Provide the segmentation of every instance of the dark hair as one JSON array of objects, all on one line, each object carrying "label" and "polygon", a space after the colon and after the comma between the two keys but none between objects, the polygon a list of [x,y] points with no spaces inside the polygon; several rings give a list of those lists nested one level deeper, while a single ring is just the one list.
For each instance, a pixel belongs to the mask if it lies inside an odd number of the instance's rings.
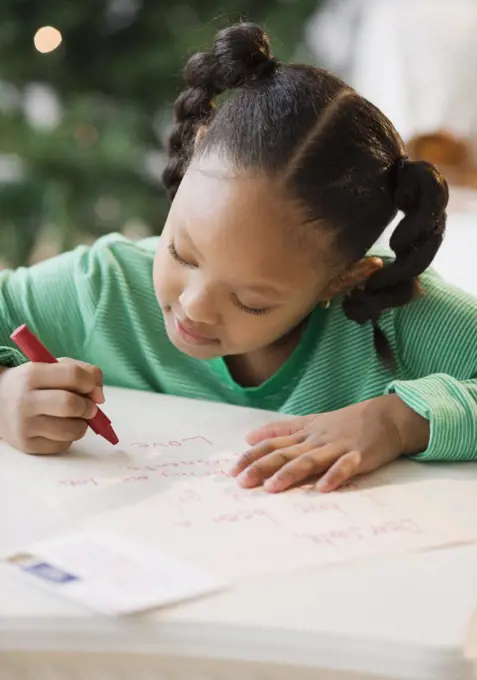
[{"label": "dark hair", "polygon": [[[292,196],[300,202],[308,221],[320,221],[335,233],[338,257],[348,265],[364,257],[400,209],[405,214],[393,233],[390,244],[396,259],[370,276],[364,285],[350,292],[342,304],[348,318],[360,324],[371,321],[375,329],[375,338],[379,354],[390,356],[387,342],[378,327],[378,320],[385,309],[403,306],[411,300],[416,289],[417,277],[429,266],[441,244],[445,228],[448,197],[447,183],[434,166],[422,161],[414,162],[406,158],[403,141],[388,119],[373,105],[338,78],[319,68],[296,64],[282,64],[272,57],[267,36],[261,28],[251,23],[243,23],[221,30],[211,51],[191,56],[185,68],[186,90],[181,93],[175,104],[175,121],[169,142],[169,162],[164,172],[163,182],[172,200],[193,154],[219,147],[237,168],[263,170],[271,176],[283,179]],[[237,90],[216,109],[215,98],[231,88]],[[206,132],[196,144],[197,133],[203,125]]]}]

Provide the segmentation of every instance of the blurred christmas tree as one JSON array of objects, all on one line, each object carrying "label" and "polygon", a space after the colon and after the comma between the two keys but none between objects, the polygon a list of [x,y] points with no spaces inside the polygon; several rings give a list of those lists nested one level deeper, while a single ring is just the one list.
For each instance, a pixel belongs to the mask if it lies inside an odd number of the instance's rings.
[{"label": "blurred christmas tree", "polygon": [[317,8],[318,0],[273,1],[231,0],[216,3],[200,0],[178,3],[151,0],[83,0],[76,2],[56,0],[0,0],[0,258],[14,266],[27,261],[40,234],[49,234],[62,250],[115,229],[132,236],[160,232],[169,205],[159,183],[164,160],[162,143],[170,120],[170,106],[179,90],[181,71],[188,54],[209,45],[216,30],[241,18],[250,18],[265,25],[272,38],[278,58],[287,59],[295,57],[305,20]]}]

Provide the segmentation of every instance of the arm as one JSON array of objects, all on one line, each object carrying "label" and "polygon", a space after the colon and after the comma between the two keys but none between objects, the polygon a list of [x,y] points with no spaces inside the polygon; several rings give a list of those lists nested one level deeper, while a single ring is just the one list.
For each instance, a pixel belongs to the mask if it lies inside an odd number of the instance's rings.
[{"label": "arm", "polygon": [[5,271],[0,273],[0,366],[13,367],[25,362],[25,358],[14,346],[10,339],[10,334],[21,324],[26,323],[56,357],[66,356],[81,359],[82,350],[95,319],[96,308],[102,285],[102,268],[101,259],[98,255],[98,246],[91,248],[82,247],[29,268],[20,268],[14,271]]},{"label": "arm", "polygon": [[54,355],[81,358],[84,345],[95,322],[97,305],[101,290],[107,289],[107,276],[102,273],[108,262],[107,252],[102,252],[100,244],[89,249],[83,247],[28,269],[24,268],[0,273],[0,437],[18,449],[32,453],[55,453],[65,451],[72,443],[83,436],[87,427],[85,420],[94,416],[96,410],[95,401],[103,401],[99,390],[95,397],[96,388],[102,384],[102,375],[98,368],[75,362],[63,362],[56,364],[30,364],[19,366],[26,361],[22,354],[11,345],[10,334],[18,326],[26,322]]},{"label": "arm", "polygon": [[429,423],[429,438],[426,446],[407,446],[406,453],[417,453],[420,460],[468,460],[477,459],[477,300],[444,282],[435,274],[431,272],[422,276],[423,296],[411,304],[395,312],[395,352],[403,379],[392,382],[388,387],[388,393],[396,394],[413,412],[404,428],[404,437],[413,441],[412,430],[418,422],[412,415],[416,414]]},{"label": "arm", "polygon": [[321,476],[316,488],[323,492],[332,491],[354,476],[372,471],[405,454],[424,460],[477,460],[477,301],[442,281],[431,272],[422,277],[423,296],[406,307],[383,315],[383,328],[392,343],[399,378],[388,385],[384,395],[349,405],[339,410],[299,417],[271,423],[249,435],[248,440],[251,447],[239,458],[231,472],[243,487],[252,487],[264,483],[265,490],[277,492],[315,476]]}]

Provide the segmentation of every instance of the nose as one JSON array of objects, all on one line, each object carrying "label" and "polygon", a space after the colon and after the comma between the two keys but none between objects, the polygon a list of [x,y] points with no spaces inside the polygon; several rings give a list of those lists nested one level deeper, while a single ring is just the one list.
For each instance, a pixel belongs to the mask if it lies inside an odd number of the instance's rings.
[{"label": "nose", "polygon": [[189,285],[184,290],[179,298],[179,301],[186,317],[191,321],[198,324],[204,324],[213,325],[217,323],[217,315],[214,310],[214,306],[211,294],[205,287],[196,285]]}]

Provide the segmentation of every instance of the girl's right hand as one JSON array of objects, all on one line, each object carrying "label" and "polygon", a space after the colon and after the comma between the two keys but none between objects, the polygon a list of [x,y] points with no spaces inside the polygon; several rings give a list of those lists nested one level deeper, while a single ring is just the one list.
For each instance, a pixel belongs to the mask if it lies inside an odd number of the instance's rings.
[{"label": "girl's right hand", "polygon": [[0,374],[0,437],[18,449],[30,454],[52,454],[65,452],[74,441],[81,439],[86,433],[88,425],[86,420],[91,419],[97,412],[96,403],[103,403],[102,373],[99,368],[82,362],[66,359],[56,364],[30,363],[6,370]]}]

